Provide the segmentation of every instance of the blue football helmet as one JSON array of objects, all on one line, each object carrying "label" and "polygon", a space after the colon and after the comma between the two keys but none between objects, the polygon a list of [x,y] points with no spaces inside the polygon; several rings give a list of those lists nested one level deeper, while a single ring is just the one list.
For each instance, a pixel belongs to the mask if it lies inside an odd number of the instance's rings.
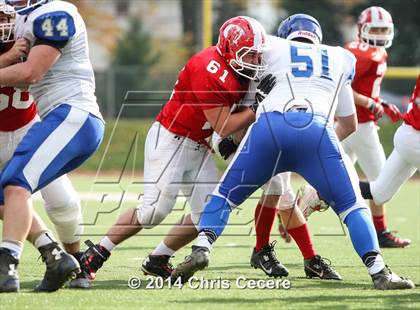
[{"label": "blue football helmet", "polygon": [[278,37],[291,40],[299,38],[305,39],[314,44],[322,44],[322,30],[320,25],[318,21],[313,17],[309,15],[305,14],[296,14],[290,16],[283,21],[280,25],[277,31],[277,35]]},{"label": "blue football helmet", "polygon": [[29,14],[31,12],[36,8],[50,1],[51,0],[6,0],[6,4],[7,4],[13,7],[16,13],[23,15]]}]

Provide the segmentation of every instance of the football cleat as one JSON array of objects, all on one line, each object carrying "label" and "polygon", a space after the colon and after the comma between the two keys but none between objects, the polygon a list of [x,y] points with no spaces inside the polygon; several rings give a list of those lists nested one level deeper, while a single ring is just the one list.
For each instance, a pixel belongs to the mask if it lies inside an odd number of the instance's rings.
[{"label": "football cleat", "polygon": [[304,270],[307,278],[318,278],[328,280],[342,280],[342,276],[331,267],[331,263],[329,260],[325,259],[318,255],[317,255],[310,259],[304,260]]},{"label": "football cleat", "polygon": [[41,252],[42,261],[46,263],[46,271],[42,280],[35,288],[34,291],[39,292],[52,292],[57,290],[63,286],[66,281],[72,278],[75,278],[80,271],[80,266],[77,260],[71,255],[63,251],[59,245],[55,241],[49,244],[39,248],[40,254]]},{"label": "football cleat", "polygon": [[290,243],[291,241],[291,237],[282,221],[282,219],[279,213],[277,213],[278,219],[278,230],[281,237],[286,243]]},{"label": "football cleat", "polygon": [[379,244],[381,248],[403,248],[408,246],[412,243],[410,239],[403,239],[396,236],[390,230],[386,229],[387,230],[377,231],[377,233]]},{"label": "football cleat", "polygon": [[298,206],[302,211],[306,219],[315,211],[323,212],[329,208],[329,204],[320,198],[318,192],[311,186],[307,184],[304,188],[299,190],[298,199]]},{"label": "football cleat", "polygon": [[409,279],[399,276],[391,271],[387,265],[381,271],[371,276],[375,289],[384,290],[406,289],[410,289],[415,288],[414,283]]},{"label": "football cleat", "polygon": [[14,258],[8,250],[4,248],[0,248],[0,292],[15,292],[19,291],[20,287],[18,275],[17,270],[18,260]]},{"label": "football cleat", "polygon": [[166,279],[170,277],[172,272],[174,269],[172,265],[169,261],[171,257],[167,255],[148,255],[143,262],[141,266],[141,270],[143,271],[145,275],[150,275],[163,278],[164,279]]},{"label": "football cleat", "polygon": [[94,280],[96,276],[97,271],[102,267],[104,262],[108,259],[111,254],[108,250],[98,244],[96,246],[91,240],[86,240],[85,243],[89,248],[82,254],[81,259],[81,268],[83,272],[85,272],[90,280]]},{"label": "football cleat", "polygon": [[289,273],[286,267],[281,264],[276,257],[274,249],[276,242],[275,240],[271,243],[264,247],[258,252],[256,252],[254,247],[250,262],[251,266],[257,269],[257,268],[263,270],[265,274],[271,277],[287,277]]},{"label": "football cleat", "polygon": [[[83,270],[81,270],[81,271],[76,277],[69,282],[69,288],[85,289],[90,287],[91,285],[87,272]],[[83,253],[84,252],[79,252],[72,254],[76,259],[79,263],[81,266],[81,260]]]},{"label": "football cleat", "polygon": [[181,283],[186,283],[196,272],[205,268],[209,265],[209,250],[205,247],[196,246],[192,246],[192,253],[185,257],[184,261],[177,265],[177,267],[172,271],[171,276],[171,282],[175,283],[179,277],[181,279]]}]

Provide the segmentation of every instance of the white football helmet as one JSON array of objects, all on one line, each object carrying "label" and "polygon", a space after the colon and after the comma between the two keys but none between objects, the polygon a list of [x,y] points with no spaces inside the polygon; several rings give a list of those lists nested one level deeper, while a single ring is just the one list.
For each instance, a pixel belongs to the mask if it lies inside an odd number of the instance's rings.
[{"label": "white football helmet", "polygon": [[5,3],[4,1],[0,1],[0,40],[2,43],[6,43],[13,42],[14,40],[15,17],[15,13],[13,8]]},{"label": "white football helmet", "polygon": [[377,47],[383,47],[387,48],[391,46],[394,35],[394,26],[391,15],[390,13],[381,7],[373,6],[364,10],[360,15],[358,19],[359,36],[362,41],[372,46]]}]

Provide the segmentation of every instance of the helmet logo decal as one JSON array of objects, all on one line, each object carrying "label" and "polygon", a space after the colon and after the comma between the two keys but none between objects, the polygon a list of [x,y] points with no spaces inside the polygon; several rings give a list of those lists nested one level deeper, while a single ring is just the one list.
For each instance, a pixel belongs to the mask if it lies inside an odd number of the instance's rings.
[{"label": "helmet logo decal", "polygon": [[230,25],[228,25],[224,30],[224,37],[227,38],[231,33],[232,37],[232,41],[236,44],[237,44],[239,40],[245,33],[243,29],[240,26],[232,24]]}]

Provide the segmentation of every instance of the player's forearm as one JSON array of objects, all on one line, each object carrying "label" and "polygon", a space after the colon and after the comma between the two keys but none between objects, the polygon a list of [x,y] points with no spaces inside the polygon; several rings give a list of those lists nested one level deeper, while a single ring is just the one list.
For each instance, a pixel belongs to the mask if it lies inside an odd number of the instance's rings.
[{"label": "player's forearm", "polygon": [[344,117],[337,117],[337,120],[335,126],[335,131],[339,141],[341,141],[348,137],[350,135],[357,130],[357,118],[356,114],[352,114],[352,115]]},{"label": "player's forearm", "polygon": [[370,98],[359,93],[353,90],[354,100],[355,104],[362,107],[369,108],[370,104]]},{"label": "player's forearm", "polygon": [[245,135],[248,129],[248,127],[246,127],[234,133],[233,134],[233,138],[235,143],[239,144]]},{"label": "player's forearm", "polygon": [[255,121],[255,113],[251,109],[247,109],[241,112],[232,114],[227,117],[225,121],[214,129],[220,137],[224,138],[242,129],[247,127]]},{"label": "player's forearm", "polygon": [[337,136],[339,140],[339,141],[343,141],[346,138],[351,134],[351,132],[345,129],[342,125],[343,124],[337,123],[335,127],[335,131]]},{"label": "player's forearm", "polygon": [[38,81],[41,77],[37,75],[35,71],[29,66],[25,63],[19,63],[14,65],[6,67],[7,68],[0,69],[0,85],[5,86],[12,86],[27,85],[32,84]]},{"label": "player's forearm", "polygon": [[3,68],[7,67],[13,64],[13,59],[11,59],[8,54],[9,53],[5,53],[5,54],[0,55],[0,69]]}]

